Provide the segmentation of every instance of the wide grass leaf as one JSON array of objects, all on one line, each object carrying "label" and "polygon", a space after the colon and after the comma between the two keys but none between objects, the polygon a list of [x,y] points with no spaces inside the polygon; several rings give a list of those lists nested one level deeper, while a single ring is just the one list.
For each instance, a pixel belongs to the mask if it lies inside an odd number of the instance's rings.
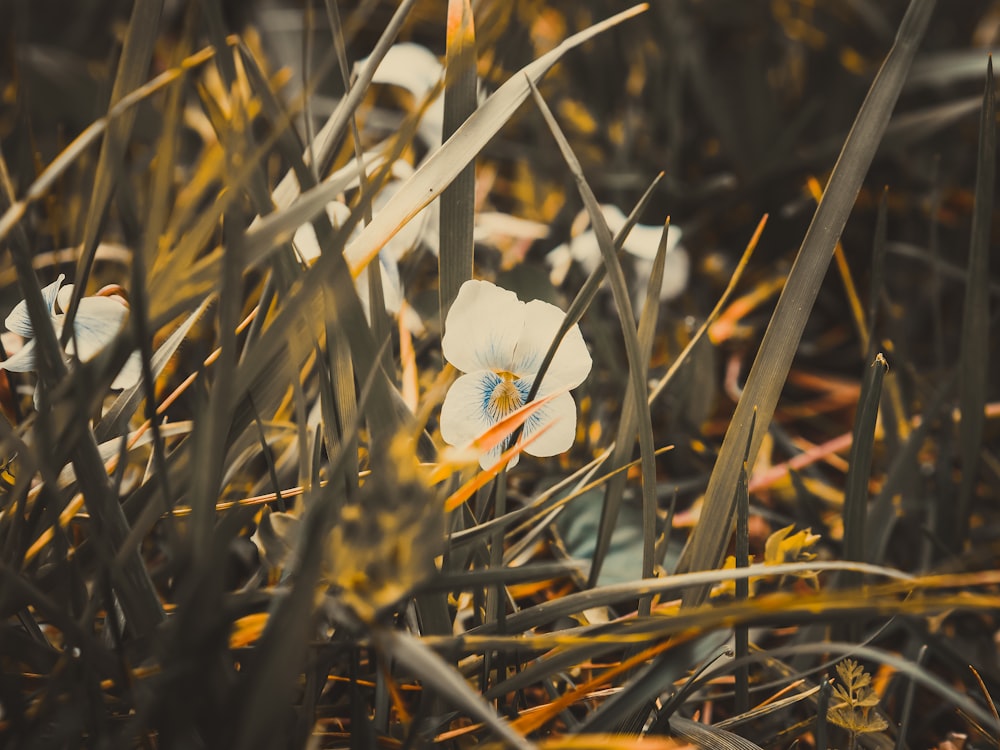
[{"label": "wide grass leaf", "polygon": [[[935,6],[934,0],[912,0],[903,19],[894,44],[875,79],[856,118],[793,265],[750,372],[709,481],[700,522],[694,530],[677,569],[682,572],[710,569],[721,563],[735,516],[734,493],[754,412],[759,423],[751,444],[748,462],[752,465],[773,415],[783,385],[834,250],[872,160]],[[704,601],[709,591],[702,587],[686,592],[685,603],[693,606]]]}]

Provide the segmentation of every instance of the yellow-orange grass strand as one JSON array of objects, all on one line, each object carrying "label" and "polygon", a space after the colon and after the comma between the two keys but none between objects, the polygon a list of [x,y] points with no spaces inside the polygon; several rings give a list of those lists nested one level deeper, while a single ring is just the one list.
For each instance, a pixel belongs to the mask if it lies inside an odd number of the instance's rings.
[{"label": "yellow-orange grass strand", "polygon": [[509,448],[502,453],[499,461],[490,468],[478,474],[449,497],[445,502],[445,511],[449,512],[459,507],[471,497],[477,491],[488,483],[503,470],[505,470],[508,462],[516,455],[518,455],[555,425],[555,420],[538,430],[529,437],[519,440],[517,444]]},{"label": "yellow-orange grass strand", "polygon": [[[840,274],[842,278],[852,315],[859,334],[862,356],[866,356],[869,344],[865,312],[857,292],[844,251],[842,243],[838,240],[835,245],[835,260]],[[806,182],[810,193],[818,205],[822,197],[823,191],[817,179],[811,175]]]},{"label": "yellow-orange grass strand", "polygon": [[599,687],[607,684],[615,677],[639,666],[663,652],[701,635],[703,631],[691,630],[650,647],[578,685],[547,705],[546,709],[535,714],[523,716],[511,723],[512,727],[521,734],[526,735],[538,730],[564,710]]},{"label": "yellow-orange grass strand", "polygon": [[[564,387],[522,406],[491,426],[472,441],[469,445],[447,451],[445,452],[455,457],[441,462],[428,480],[434,485],[445,479],[458,468],[472,462],[471,455],[475,451],[475,460],[478,461],[479,454],[490,451],[498,445],[516,429],[521,426],[534,414],[556,397],[568,391],[569,387]],[[519,445],[529,445],[530,441],[519,441]],[[521,450],[515,450],[510,456],[520,454]]]}]

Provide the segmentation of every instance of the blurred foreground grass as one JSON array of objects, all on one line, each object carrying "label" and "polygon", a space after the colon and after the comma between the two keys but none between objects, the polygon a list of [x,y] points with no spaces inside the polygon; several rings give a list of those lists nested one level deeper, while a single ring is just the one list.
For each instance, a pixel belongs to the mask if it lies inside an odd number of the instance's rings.
[{"label": "blurred foreground grass", "polygon": [[[995,107],[988,53],[1000,26],[997,3],[659,0],[631,11],[616,2],[369,2],[293,4],[88,0],[47,11],[17,1],[0,7],[0,309],[6,317],[0,377],[0,737],[4,747],[585,747],[980,747],[1000,743],[998,381],[996,371]],[[459,371],[499,384],[469,415],[473,445],[446,445]],[[567,311],[564,349],[551,339],[563,316],[538,302],[468,313],[471,276]],[[524,432],[507,469],[479,457]],[[594,366],[564,356],[581,332]],[[549,418],[570,403],[576,411],[575,432]],[[553,448],[560,425],[573,447]]]}]

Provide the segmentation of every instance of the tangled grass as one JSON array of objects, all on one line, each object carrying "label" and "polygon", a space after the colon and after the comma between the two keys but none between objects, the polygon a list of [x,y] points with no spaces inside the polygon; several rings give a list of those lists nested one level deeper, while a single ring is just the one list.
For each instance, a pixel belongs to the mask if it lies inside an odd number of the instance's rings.
[{"label": "tangled grass", "polygon": [[[1000,743],[997,650],[997,380],[988,358],[997,341],[992,273],[996,113],[987,47],[996,39],[996,9],[913,1],[816,3],[666,0],[625,10],[612,2],[324,3],[293,12],[134,0],[128,23],[114,24],[91,2],[45,24],[24,4],[1,10],[14,52],[0,74],[0,235],[5,326],[0,419],[0,736],[5,747],[594,747],[979,746]],[[524,373],[499,370],[498,380],[533,377],[527,398],[509,384],[503,411],[469,445],[446,445],[437,420],[457,372],[442,356],[443,326],[463,284],[475,277],[567,311],[560,330]],[[564,335],[578,325],[595,365],[577,391],[574,446],[556,457],[530,447],[560,391],[535,397]],[[73,292],[43,294],[64,273]],[[113,37],[115,56],[87,49]],[[138,377],[116,377],[130,361]]]}]

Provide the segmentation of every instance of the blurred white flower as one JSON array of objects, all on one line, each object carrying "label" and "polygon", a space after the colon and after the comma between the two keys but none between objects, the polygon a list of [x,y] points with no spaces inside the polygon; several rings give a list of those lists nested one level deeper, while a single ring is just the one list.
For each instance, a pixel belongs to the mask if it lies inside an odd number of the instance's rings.
[{"label": "blurred white flower", "polygon": [[[585,210],[574,221],[575,234],[570,241],[552,250],[547,257],[547,262],[550,267],[550,279],[555,286],[561,285],[573,260],[579,263],[588,275],[603,261],[596,235],[593,230],[581,231],[590,223]],[[636,287],[633,291],[633,304],[639,308],[643,300],[662,232],[662,227],[635,224],[624,242],[623,249],[631,255],[636,276]],[[680,228],[671,224],[668,231],[664,272],[659,297],[661,301],[672,299],[682,293],[688,283],[690,261],[687,253],[680,243],[683,234]],[[625,225],[627,218],[615,205],[602,205],[602,210],[612,234],[617,234]]]},{"label": "blurred white flower", "polygon": [[[471,280],[464,283],[447,316],[442,348],[446,360],[464,373],[451,387],[444,401],[440,421],[441,436],[448,444],[465,447],[484,432],[523,405],[533,385],[543,358],[566,314],[557,307],[541,300],[524,303],[512,292],[485,281]],[[554,421],[552,427],[525,449],[527,453],[537,456],[553,456],[568,450],[573,442],[576,430],[576,407],[572,396],[564,391],[526,421],[522,432],[525,437]],[[576,388],[589,375],[592,360],[579,328],[574,325],[564,337],[539,389],[538,398],[559,390]],[[483,469],[493,466],[507,446],[505,441],[479,458]],[[509,464],[514,466],[518,459],[516,455]]]},{"label": "blurred white flower", "polygon": [[[66,347],[67,361],[74,357],[83,362],[93,359],[123,329],[129,311],[124,304],[110,297],[102,296],[89,296],[81,299],[73,324],[74,335],[69,340]],[[21,349],[0,364],[0,369],[16,372],[29,372],[37,369],[37,357],[34,333],[25,302],[20,301],[5,320],[6,329],[26,339]],[[73,291],[73,285],[61,286],[65,276],[61,273],[56,281],[45,287],[42,291],[56,335],[61,336],[67,308]],[[113,389],[131,388],[141,378],[141,363],[138,352],[134,352],[111,383]]]},{"label": "blurred white flower", "polygon": [[[401,306],[403,295],[396,259],[387,249],[388,245],[379,254],[380,269],[383,287],[383,293],[386,309],[393,314],[397,314]],[[316,259],[321,253],[317,236],[311,222],[298,227],[293,237],[293,244],[302,260],[308,262]],[[333,227],[338,229],[347,219],[352,211],[345,204],[335,201],[327,204],[326,213]],[[369,315],[368,302],[368,273],[366,267],[356,280],[356,289],[365,306],[366,315]]]},{"label": "blurred white flower", "polygon": [[[379,252],[380,273],[386,310],[393,315],[398,315],[402,307],[404,292],[397,262],[421,243],[437,252],[439,214],[436,200],[403,226]],[[319,257],[321,251],[316,233],[311,222],[298,227],[293,237],[293,244],[300,258],[305,262],[310,262]],[[394,193],[403,184],[402,180],[412,174],[412,167],[401,160],[393,165],[393,178],[373,200],[373,215],[382,209]],[[336,228],[342,225],[350,215],[352,209],[338,201],[327,203],[326,211],[332,225]],[[356,279],[356,289],[363,304],[366,316],[370,316],[368,271],[366,267]],[[412,332],[420,333],[424,326],[414,312],[408,308],[406,322]],[[352,236],[356,236],[360,230],[358,226]]]},{"label": "blurred white flower", "polygon": [[[444,69],[437,57],[423,46],[410,42],[395,44],[389,49],[374,73],[371,83],[396,86],[406,90],[412,95],[415,107],[419,107],[444,75]],[[438,96],[426,109],[418,126],[417,134],[429,148],[433,149],[441,145],[444,116],[443,97]],[[358,61],[356,67],[360,67],[367,63],[368,57]]]}]

